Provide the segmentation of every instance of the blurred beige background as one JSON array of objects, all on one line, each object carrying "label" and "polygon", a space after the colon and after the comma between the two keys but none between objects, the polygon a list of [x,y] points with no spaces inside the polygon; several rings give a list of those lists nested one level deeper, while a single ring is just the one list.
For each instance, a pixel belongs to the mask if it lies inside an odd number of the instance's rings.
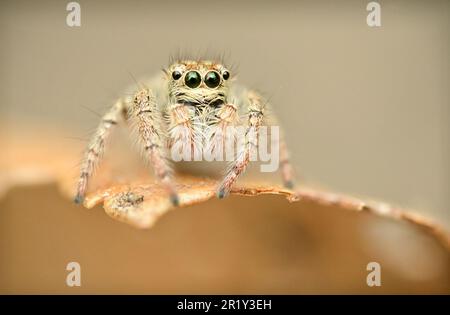
[{"label": "blurred beige background", "polygon": [[238,65],[240,82],[264,91],[270,97],[287,132],[293,159],[305,181],[335,190],[379,199],[417,210],[435,218],[442,224],[450,226],[448,185],[449,181],[449,151],[450,21],[450,1],[380,1],[382,10],[382,27],[372,29],[366,25],[366,1],[134,1],[81,1],[81,28],[69,28],[66,24],[66,1],[2,1],[0,5],[0,69],[1,121],[22,129],[31,123],[64,128],[61,136],[83,137],[96,126],[97,118],[82,106],[101,112],[108,108],[124,87],[133,82],[130,73],[137,77],[158,72],[168,62],[169,56],[181,51],[224,54],[230,62]]}]

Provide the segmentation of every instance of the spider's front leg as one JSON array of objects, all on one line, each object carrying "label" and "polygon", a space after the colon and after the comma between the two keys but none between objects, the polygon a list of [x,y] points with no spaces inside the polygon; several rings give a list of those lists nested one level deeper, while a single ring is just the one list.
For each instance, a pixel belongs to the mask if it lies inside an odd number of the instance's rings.
[{"label": "spider's front leg", "polygon": [[[267,105],[256,92],[250,91],[248,94],[248,105],[247,118],[245,126],[244,141],[242,148],[239,152],[235,161],[217,190],[217,194],[218,198],[224,198],[230,191],[232,186],[240,175],[244,172],[250,160],[250,154],[258,149],[258,141],[259,129],[263,124],[264,121],[268,122],[268,125],[275,125],[276,121],[274,117],[266,117],[265,110]],[[289,161],[289,156],[286,144],[283,136],[281,133],[279,141],[281,173],[284,184],[287,188],[293,188],[294,171]]]},{"label": "spider's front leg", "polygon": [[104,151],[105,143],[111,132],[113,126],[117,125],[120,117],[125,115],[127,110],[125,104],[122,100],[118,100],[108,112],[103,117],[94,135],[88,145],[81,167],[80,176],[78,181],[76,197],[74,198],[75,203],[81,203],[84,199],[88,184],[89,179],[98,163],[103,152]]},{"label": "spider's front leg", "polygon": [[236,158],[217,191],[218,198],[222,198],[228,195],[232,186],[240,175],[244,172],[250,160],[250,155],[252,151],[257,149],[257,141],[259,128],[262,124],[264,116],[264,105],[256,95],[250,92],[248,96],[249,105],[245,123],[244,140],[242,147],[238,149],[238,153]]},{"label": "spider's front leg", "polygon": [[179,199],[173,181],[173,175],[168,160],[166,144],[164,141],[163,122],[161,115],[157,107],[156,99],[149,89],[142,89],[135,94],[131,115],[137,121],[138,131],[144,150],[144,154],[153,166],[156,176],[166,188],[170,195],[171,202],[175,206],[179,204]]}]

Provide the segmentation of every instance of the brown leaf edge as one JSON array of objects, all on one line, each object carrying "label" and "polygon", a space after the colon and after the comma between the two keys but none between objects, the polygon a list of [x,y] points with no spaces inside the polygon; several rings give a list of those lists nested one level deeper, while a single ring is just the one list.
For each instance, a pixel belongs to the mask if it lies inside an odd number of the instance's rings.
[{"label": "brown leaf edge", "polygon": [[[326,206],[336,206],[348,211],[365,212],[378,216],[410,223],[436,238],[450,252],[450,235],[440,225],[425,217],[408,210],[392,206],[386,203],[373,201],[365,201],[352,197],[305,187],[298,188],[294,191],[269,184],[256,183],[234,188],[230,194],[245,196],[274,195],[284,196],[290,202],[307,201]],[[88,195],[83,204],[88,209],[102,203],[106,213],[111,217],[139,228],[151,228],[161,216],[174,208],[169,201],[162,187],[157,183],[138,183],[134,184],[115,185],[105,189],[100,189]],[[180,200],[179,208],[207,201],[215,197],[216,181],[211,179],[185,176],[179,181],[178,188]]]}]

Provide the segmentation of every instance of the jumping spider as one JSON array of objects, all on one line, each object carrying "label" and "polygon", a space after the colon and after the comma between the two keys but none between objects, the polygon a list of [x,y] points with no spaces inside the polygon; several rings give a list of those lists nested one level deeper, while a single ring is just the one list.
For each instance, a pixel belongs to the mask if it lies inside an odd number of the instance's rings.
[{"label": "jumping spider", "polygon": [[[193,147],[200,145],[194,141],[195,136],[204,132],[204,128],[214,126],[220,129],[230,126],[243,126],[246,131],[243,151],[237,155],[217,190],[217,197],[222,198],[228,194],[233,184],[249,163],[249,152],[257,146],[258,131],[260,127],[274,125],[276,121],[273,116],[268,115],[268,104],[257,92],[233,84],[234,78],[227,67],[218,62],[183,60],[174,63],[164,70],[163,78],[157,78],[147,82],[141,87],[133,91],[132,96],[119,99],[103,117],[87,148],[82,165],[75,199],[76,203],[83,202],[89,179],[102,154],[106,140],[113,126],[117,125],[121,118],[126,121],[132,121],[136,124],[140,142],[144,152],[144,158],[148,160],[153,167],[156,176],[165,187],[173,204],[177,205],[179,201],[173,178],[173,173],[170,166],[168,153],[174,140],[181,137],[176,131],[181,126],[188,130],[189,134],[185,141],[190,141]],[[279,144],[280,167],[284,184],[290,189],[293,185],[293,171],[288,159],[288,153],[282,135]],[[218,136],[220,142],[225,140]]]}]

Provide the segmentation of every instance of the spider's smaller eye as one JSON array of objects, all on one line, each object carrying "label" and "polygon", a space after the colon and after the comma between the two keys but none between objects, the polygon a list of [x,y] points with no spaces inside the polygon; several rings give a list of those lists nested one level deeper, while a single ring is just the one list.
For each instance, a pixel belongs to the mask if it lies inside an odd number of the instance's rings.
[{"label": "spider's smaller eye", "polygon": [[220,83],[220,76],[217,72],[213,71],[209,71],[205,76],[205,83],[209,88],[213,88],[217,87]]},{"label": "spider's smaller eye", "polygon": [[178,71],[174,71],[172,74],[172,78],[175,80],[177,80],[181,78],[182,74],[182,73]]},{"label": "spider's smaller eye", "polygon": [[189,71],[185,76],[184,81],[185,79],[185,84],[190,88],[195,88],[199,86],[201,82],[201,78],[200,74],[196,71]]},{"label": "spider's smaller eye", "polygon": [[222,74],[222,76],[224,80],[228,80],[230,76],[230,73],[228,71],[224,71]]}]

